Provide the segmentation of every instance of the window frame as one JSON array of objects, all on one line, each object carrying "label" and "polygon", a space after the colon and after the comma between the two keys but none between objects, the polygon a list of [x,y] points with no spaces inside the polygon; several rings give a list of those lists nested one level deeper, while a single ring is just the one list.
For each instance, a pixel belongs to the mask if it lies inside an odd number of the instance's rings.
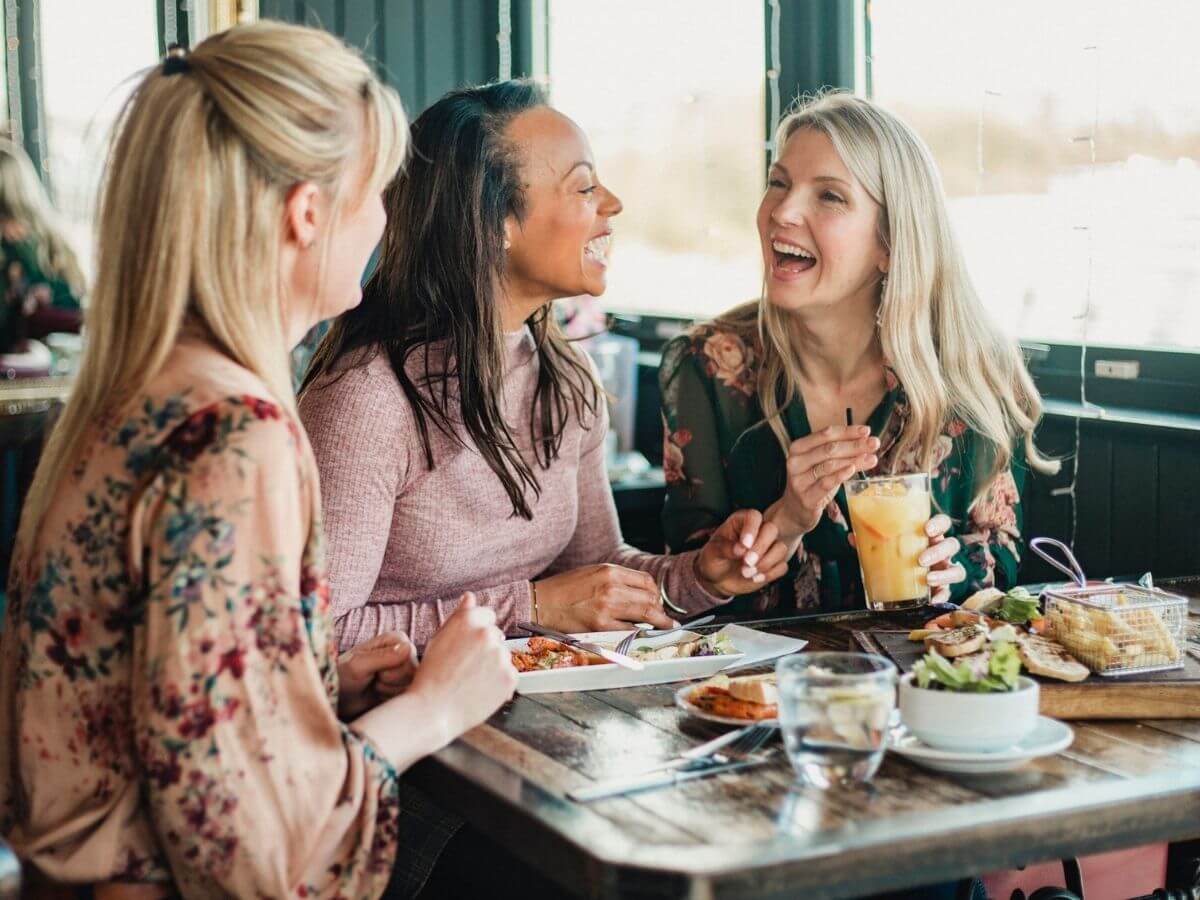
[{"label": "window frame", "polygon": [[[1157,424],[1170,428],[1171,416],[1200,417],[1200,349],[1145,347],[1088,342],[1085,359],[1080,359],[1083,346],[1080,342],[1056,342],[1017,337],[1025,353],[1028,368],[1045,400],[1054,400],[1055,415],[1080,415],[1148,425],[1141,413],[1168,414]],[[868,11],[870,0],[846,0],[847,4],[856,4],[855,15],[859,17],[865,76],[863,95],[872,97],[874,85],[869,59],[872,42],[872,23]],[[1130,361],[1138,363],[1138,378],[1127,380],[1096,375],[1096,361]],[[1087,409],[1081,402],[1081,391],[1086,387]],[[1081,369],[1086,375],[1081,385]],[[1093,406],[1104,409],[1098,414]]]}]

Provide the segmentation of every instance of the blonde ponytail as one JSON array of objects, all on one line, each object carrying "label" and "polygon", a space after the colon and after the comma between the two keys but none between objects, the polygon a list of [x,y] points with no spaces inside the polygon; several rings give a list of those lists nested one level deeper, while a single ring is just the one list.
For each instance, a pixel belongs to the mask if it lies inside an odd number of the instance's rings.
[{"label": "blonde ponytail", "polygon": [[[200,328],[230,358],[262,378],[281,407],[294,411],[280,266],[287,195],[294,185],[312,181],[333,197],[333,223],[345,192],[380,192],[400,166],[406,149],[407,126],[397,94],[380,84],[363,59],[333,36],[314,29],[267,21],[236,27],[207,39],[183,60],[174,58],[145,75],[121,112],[114,129],[101,189],[97,227],[97,275],[89,311],[85,350],[73,393],[49,441],[25,503],[17,545],[30,548],[47,507],[93,422],[136,398],[161,369],[186,322]],[[361,183],[347,185],[365,158],[367,175]]]}]

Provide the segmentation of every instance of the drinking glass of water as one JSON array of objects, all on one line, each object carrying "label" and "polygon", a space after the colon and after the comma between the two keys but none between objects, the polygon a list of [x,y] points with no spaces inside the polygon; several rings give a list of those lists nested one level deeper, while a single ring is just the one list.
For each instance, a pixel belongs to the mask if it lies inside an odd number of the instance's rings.
[{"label": "drinking glass of water", "polygon": [[820,788],[869,781],[878,769],[886,749],[890,720],[896,704],[897,669],[891,661],[873,654],[832,652],[798,654],[782,659],[777,666],[780,726],[789,758],[800,780]]}]

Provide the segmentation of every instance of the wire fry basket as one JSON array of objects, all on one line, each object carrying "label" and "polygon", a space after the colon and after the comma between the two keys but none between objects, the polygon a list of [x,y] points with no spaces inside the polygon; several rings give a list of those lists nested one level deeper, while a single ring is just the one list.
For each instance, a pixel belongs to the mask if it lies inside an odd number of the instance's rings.
[{"label": "wire fry basket", "polygon": [[[1070,550],[1060,542],[1047,538],[1035,538],[1030,541],[1030,548],[1049,563],[1072,578],[1075,584],[1045,589],[1043,593],[1046,635],[1060,644],[1095,673],[1104,676],[1116,676],[1180,668],[1184,666],[1183,648],[1186,640],[1188,606],[1186,598],[1154,587],[1131,584],[1088,584],[1085,575]],[[1046,544],[1058,550],[1066,557],[1067,565],[1040,548]]]}]

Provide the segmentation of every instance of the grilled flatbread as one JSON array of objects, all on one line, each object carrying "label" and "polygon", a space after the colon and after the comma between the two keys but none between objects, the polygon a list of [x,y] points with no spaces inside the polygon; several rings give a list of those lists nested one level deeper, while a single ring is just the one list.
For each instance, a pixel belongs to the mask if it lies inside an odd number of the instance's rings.
[{"label": "grilled flatbread", "polygon": [[967,655],[981,650],[986,642],[987,638],[987,630],[974,625],[970,625],[948,631],[931,633],[925,637],[924,641],[926,649],[935,652],[944,657],[951,658]]},{"label": "grilled flatbread", "polygon": [[1021,635],[1018,640],[1018,651],[1025,668],[1033,674],[1068,682],[1077,682],[1085,680],[1090,674],[1090,670],[1071,655],[1063,646],[1052,640],[1037,635]]}]

